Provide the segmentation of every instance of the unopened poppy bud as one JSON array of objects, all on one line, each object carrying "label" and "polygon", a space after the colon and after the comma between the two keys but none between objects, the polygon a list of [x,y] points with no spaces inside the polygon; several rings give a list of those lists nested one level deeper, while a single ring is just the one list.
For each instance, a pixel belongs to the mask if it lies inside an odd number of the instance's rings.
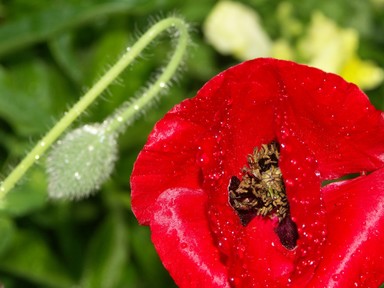
[{"label": "unopened poppy bud", "polygon": [[48,193],[50,198],[57,199],[77,199],[87,197],[99,187],[110,175],[113,170],[114,164],[116,160],[117,148],[116,135],[105,133],[104,127],[98,123],[93,125],[86,125],[74,130],[70,132],[61,140],[57,144],[52,150],[47,160],[47,168],[49,185]]}]

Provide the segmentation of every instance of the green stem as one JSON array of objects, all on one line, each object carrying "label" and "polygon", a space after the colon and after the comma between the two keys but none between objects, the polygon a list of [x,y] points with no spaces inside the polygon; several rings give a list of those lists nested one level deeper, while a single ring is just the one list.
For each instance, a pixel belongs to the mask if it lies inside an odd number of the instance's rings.
[{"label": "green stem", "polygon": [[[125,125],[130,124],[134,119],[138,112],[143,110],[150,106],[150,105],[158,94],[163,90],[167,88],[167,84],[171,79],[177,70],[183,58],[189,41],[188,26],[183,21],[170,18],[162,22],[158,23],[160,29],[164,30],[169,28],[170,26],[177,29],[179,33],[178,44],[168,64],[163,71],[163,72],[152,85],[133,101],[123,104],[120,109],[105,121],[107,132],[119,132],[124,131]],[[146,33],[137,43],[137,47],[133,47],[132,49],[138,49],[133,53],[139,53],[143,47],[145,47],[148,43],[152,41],[153,37],[150,33]]]},{"label": "green stem", "polygon": [[152,26],[135,44],[132,48],[128,49],[113,67],[77,102],[37,144],[0,185],[0,202],[15,185],[26,172],[63,133],[78,117],[101,94],[136,57],[161,33],[170,28],[176,28],[178,31],[178,43],[175,52],[163,73],[154,84],[154,88],[150,88],[142,97],[138,99],[121,115],[117,117],[113,117],[108,127],[110,131],[114,131],[121,127],[122,119],[129,119],[140,112],[140,108],[148,104],[172,76],[175,71],[182,60],[182,56],[186,50],[186,46],[188,41],[188,25],[181,19],[174,17],[169,17]]}]

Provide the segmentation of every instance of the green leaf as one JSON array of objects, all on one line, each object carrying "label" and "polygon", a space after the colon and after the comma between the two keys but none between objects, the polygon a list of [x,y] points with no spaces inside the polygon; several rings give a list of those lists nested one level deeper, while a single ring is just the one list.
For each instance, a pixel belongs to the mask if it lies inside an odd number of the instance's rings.
[{"label": "green leaf", "polygon": [[0,256],[4,254],[11,245],[12,242],[14,237],[15,232],[15,228],[12,220],[7,217],[3,216],[0,216],[0,236],[1,234],[0,241]]},{"label": "green leaf", "polygon": [[62,69],[69,77],[73,81],[77,84],[81,85],[83,77],[83,73],[82,68],[79,61],[76,57],[73,45],[73,33],[68,32],[56,37],[51,41],[49,42],[49,46],[52,53],[58,63]]},{"label": "green leaf", "polygon": [[128,254],[128,247],[126,235],[126,227],[121,217],[116,212],[106,219],[92,238],[87,255],[84,271],[80,287],[85,288],[115,288],[120,281],[125,265]]},{"label": "green leaf", "polygon": [[45,172],[41,166],[35,166],[27,175],[27,180],[23,182],[14,189],[7,195],[5,199],[5,203],[4,207],[0,207],[2,211],[12,216],[16,217],[20,217],[38,210],[45,206],[47,199],[47,188]]},{"label": "green leaf", "polygon": [[2,26],[0,30],[0,58],[6,54],[14,51],[45,40],[64,31],[84,23],[93,21],[99,17],[119,13],[125,13],[136,6],[145,4],[147,1],[139,0],[105,0],[98,1],[97,5],[91,3],[87,1],[79,1],[75,3],[69,3],[53,4],[54,6],[38,12],[30,14],[8,23]]},{"label": "green leaf", "polygon": [[63,288],[67,288],[73,286],[74,284],[73,280],[67,275],[63,266],[49,248],[46,241],[40,236],[38,234],[27,231],[20,231],[14,236],[16,236],[11,248],[3,256],[0,263],[0,270],[17,276],[36,284],[40,287]]},{"label": "green leaf", "polygon": [[46,130],[51,124],[52,120],[52,115],[55,115],[57,110],[63,110],[63,105],[65,108],[65,95],[70,94],[67,89],[64,82],[60,78],[55,70],[43,62],[38,60],[33,60],[19,65],[15,65],[8,70],[0,68],[0,89],[1,93],[0,102],[0,116],[7,120],[15,129],[19,134],[30,136],[34,134],[40,134]]}]

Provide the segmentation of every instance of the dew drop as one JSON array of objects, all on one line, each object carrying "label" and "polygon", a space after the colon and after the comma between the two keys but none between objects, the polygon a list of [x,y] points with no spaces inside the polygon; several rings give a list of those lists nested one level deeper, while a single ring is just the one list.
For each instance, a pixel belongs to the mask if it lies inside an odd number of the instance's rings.
[{"label": "dew drop", "polygon": [[43,147],[46,145],[44,141],[42,141],[41,143],[40,141],[40,146]]},{"label": "dew drop", "polygon": [[209,174],[208,177],[212,180],[218,180],[220,177],[221,176],[217,173],[211,173],[213,174]]},{"label": "dew drop", "polygon": [[290,179],[286,179],[285,181],[285,185],[288,186],[293,186],[294,184],[292,180]]},{"label": "dew drop", "polygon": [[118,122],[122,122],[123,120],[124,119],[120,116],[118,116],[117,119]]},{"label": "dew drop", "polygon": [[221,139],[221,135],[217,134],[215,134],[214,137],[216,141],[220,141]]},{"label": "dew drop", "polygon": [[96,127],[90,125],[86,125],[81,128],[84,130],[84,131],[94,135],[97,135],[99,132],[101,130]]},{"label": "dew drop", "polygon": [[94,150],[94,146],[93,145],[89,145],[88,148],[89,151],[93,151]]},{"label": "dew drop", "polygon": [[346,132],[345,134],[345,138],[349,139],[351,137],[351,133],[350,132]]},{"label": "dew drop", "polygon": [[126,50],[128,53],[131,49],[131,47],[127,47]]},{"label": "dew drop", "polygon": [[[139,110],[139,107],[136,103],[133,107],[135,111],[136,109],[136,111]],[[162,87],[161,84],[160,87]]]},{"label": "dew drop", "polygon": [[38,156],[37,154],[35,157],[35,160],[39,160],[40,158],[39,154]]},{"label": "dew drop", "polygon": [[167,85],[163,82],[160,82],[159,84],[160,88],[165,88],[166,86]]},{"label": "dew drop", "polygon": [[234,287],[235,282],[235,278],[234,277],[230,277],[229,280],[229,281],[231,285],[231,288],[233,286]]}]

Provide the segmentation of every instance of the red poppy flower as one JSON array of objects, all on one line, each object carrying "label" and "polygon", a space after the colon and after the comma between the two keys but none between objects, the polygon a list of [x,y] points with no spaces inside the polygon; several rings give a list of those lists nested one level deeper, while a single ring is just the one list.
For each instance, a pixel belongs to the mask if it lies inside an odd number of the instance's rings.
[{"label": "red poppy flower", "polygon": [[[194,98],[186,100],[175,107],[158,122],[137,159],[131,179],[132,193],[132,208],[140,223],[151,227],[153,242],[165,267],[180,287],[378,287],[384,280],[384,116],[372,106],[364,93],[338,76],[291,62],[269,59],[256,59],[233,67],[216,76],[205,85]],[[353,179],[336,182],[322,187],[322,182],[357,173]]]}]

